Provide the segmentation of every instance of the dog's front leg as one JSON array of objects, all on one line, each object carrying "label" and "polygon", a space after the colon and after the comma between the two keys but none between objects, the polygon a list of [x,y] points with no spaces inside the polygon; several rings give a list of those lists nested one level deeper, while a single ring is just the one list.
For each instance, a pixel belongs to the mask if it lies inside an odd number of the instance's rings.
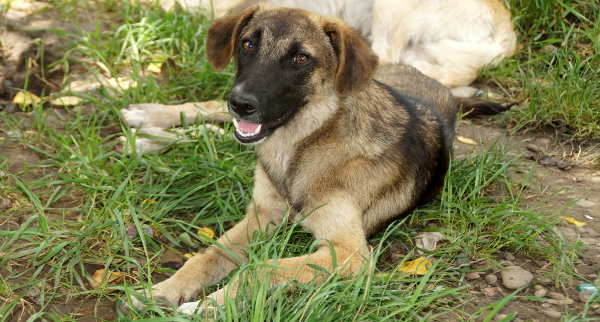
[{"label": "dog's front leg", "polygon": [[[322,268],[329,272],[337,272],[343,275],[352,275],[360,271],[369,257],[366,245],[366,238],[363,228],[363,224],[360,212],[351,203],[351,199],[345,198],[330,198],[323,202],[325,205],[313,211],[301,224],[313,232],[316,238],[322,241],[317,251],[311,254],[297,257],[280,259],[276,261],[270,260],[261,268],[264,274],[258,274],[258,276],[268,276],[271,285],[296,281],[303,283],[319,283],[325,280],[328,275],[324,273],[322,269],[315,269],[314,266]],[[227,297],[235,298],[240,281],[236,278],[225,287],[209,295],[205,302],[197,302],[185,303],[179,308],[183,313],[192,314],[204,314],[208,316],[214,313],[212,305],[223,305]],[[319,207],[316,202],[314,208]]]},{"label": "dog's front leg", "polygon": [[[254,203],[249,204],[247,213],[244,219],[233,227],[216,241],[222,247],[211,246],[203,253],[197,255],[190,259],[170,278],[153,286],[152,292],[144,294],[149,298],[176,307],[196,296],[206,287],[215,284],[224,278],[234,269],[247,260],[246,249],[255,231],[261,231],[269,233],[273,230],[274,225],[279,225],[285,216],[288,207],[286,201],[273,186],[261,166],[257,165],[255,174]],[[145,305],[135,298],[131,298],[131,303],[137,311]],[[124,303],[126,309],[128,303]]]}]

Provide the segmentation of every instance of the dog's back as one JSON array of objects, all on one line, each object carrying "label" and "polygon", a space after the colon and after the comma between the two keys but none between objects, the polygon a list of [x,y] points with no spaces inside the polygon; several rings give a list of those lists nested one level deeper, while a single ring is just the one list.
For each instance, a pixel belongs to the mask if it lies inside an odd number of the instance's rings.
[{"label": "dog's back", "polygon": [[413,67],[401,64],[384,64],[379,67],[374,77],[377,80],[393,89],[408,98],[430,104],[437,109],[442,117],[445,127],[445,133],[448,146],[452,146],[454,134],[454,125],[456,120],[457,110],[457,106],[450,91],[440,83],[424,75]]}]

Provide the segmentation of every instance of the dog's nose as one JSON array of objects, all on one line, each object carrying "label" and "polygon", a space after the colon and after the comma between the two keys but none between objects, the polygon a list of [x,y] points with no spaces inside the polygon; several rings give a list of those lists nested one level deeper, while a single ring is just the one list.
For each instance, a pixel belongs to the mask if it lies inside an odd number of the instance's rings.
[{"label": "dog's nose", "polygon": [[240,116],[247,116],[253,114],[256,110],[258,106],[258,101],[257,97],[251,94],[247,93],[240,93],[237,91],[233,90],[229,98],[229,103],[232,110]]}]

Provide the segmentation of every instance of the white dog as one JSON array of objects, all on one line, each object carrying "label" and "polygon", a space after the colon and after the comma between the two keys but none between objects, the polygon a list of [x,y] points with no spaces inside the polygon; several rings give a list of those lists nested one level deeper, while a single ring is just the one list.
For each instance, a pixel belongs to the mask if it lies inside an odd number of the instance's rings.
[{"label": "white dog", "polygon": [[[450,88],[455,96],[464,97],[474,96],[476,89],[467,86],[475,80],[481,68],[489,64],[494,65],[515,52],[517,39],[510,13],[499,0],[262,0],[270,5],[303,8],[320,14],[340,17],[355,29],[370,43],[373,50],[379,57],[381,63],[403,63],[414,67],[423,73]],[[181,125],[180,115],[184,112],[191,124],[200,116],[211,121],[211,116],[215,116],[220,121],[227,118],[227,113],[220,102],[202,102],[177,105],[145,104],[134,104],[121,111],[127,124],[133,127],[140,127],[139,132],[164,137],[175,137],[175,134],[163,131],[163,129]],[[258,3],[256,0],[160,0],[161,6],[169,11],[176,3],[187,10],[207,13],[219,17]],[[166,143],[138,137],[135,144],[136,152],[157,153]],[[121,141],[126,142],[126,138],[122,137]]]}]

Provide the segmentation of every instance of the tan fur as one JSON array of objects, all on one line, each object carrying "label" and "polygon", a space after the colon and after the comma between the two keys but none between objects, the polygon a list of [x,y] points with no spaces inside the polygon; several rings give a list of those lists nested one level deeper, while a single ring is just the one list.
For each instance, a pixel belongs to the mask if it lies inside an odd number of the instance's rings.
[{"label": "tan fur", "polygon": [[[243,92],[272,72],[279,72],[282,58],[293,43],[299,43],[303,51],[316,58],[309,77],[302,78],[302,84],[289,90],[305,96],[306,103],[296,107],[293,115],[256,146],[257,160],[252,203],[248,207],[246,217],[217,240],[234,256],[215,246],[192,258],[170,278],[155,285],[149,297],[177,306],[197,296],[204,288],[220,281],[241,263],[248,261],[245,251],[256,230],[269,233],[275,225],[281,224],[287,212],[322,243],[314,253],[292,258],[281,259],[264,269],[274,284],[293,280],[303,283],[320,283],[327,275],[306,264],[313,264],[348,276],[361,270],[370,255],[366,246],[366,238],[391,221],[433,197],[440,187],[447,167],[453,138],[456,107],[450,93],[445,87],[408,66],[386,65],[377,70],[377,57],[352,29],[339,20],[296,9],[257,7],[218,20],[209,28],[207,55],[215,68],[223,68],[226,58],[238,57],[240,40],[251,38],[257,29],[263,37],[256,48],[266,48],[251,57],[261,68],[248,81],[242,81],[243,73],[238,72],[237,84]],[[180,309],[191,314],[197,308],[206,309],[212,301],[184,303]],[[218,305],[222,305],[227,297],[225,288],[207,296]],[[239,280],[233,280],[228,287],[230,296],[235,296]],[[140,308],[143,304],[132,298],[133,307]],[[273,107],[267,104],[258,107],[269,112]]]}]

